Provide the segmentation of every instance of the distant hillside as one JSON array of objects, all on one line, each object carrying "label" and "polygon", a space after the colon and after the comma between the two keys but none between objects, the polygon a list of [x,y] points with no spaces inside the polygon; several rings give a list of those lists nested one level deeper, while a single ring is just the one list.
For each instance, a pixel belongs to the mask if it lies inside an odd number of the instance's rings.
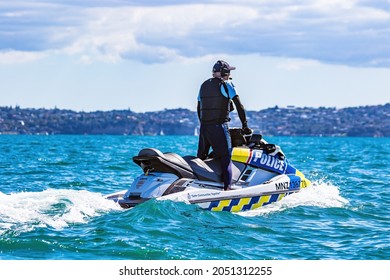
[{"label": "distant hillside", "polygon": [[[23,109],[19,107],[0,107],[0,134],[102,134],[125,135],[194,135],[199,130],[199,123],[196,112],[185,109],[175,109],[143,113],[136,113],[129,110],[98,111],[94,112],[78,112],[70,110],[52,109]],[[295,107],[281,108],[277,107],[256,111],[247,111],[249,126],[264,135],[287,136],[349,136],[390,137],[390,103],[384,105],[353,107],[340,109],[323,107],[317,108],[306,107],[302,108]],[[236,127],[240,126],[237,114],[233,112],[230,127]]]}]

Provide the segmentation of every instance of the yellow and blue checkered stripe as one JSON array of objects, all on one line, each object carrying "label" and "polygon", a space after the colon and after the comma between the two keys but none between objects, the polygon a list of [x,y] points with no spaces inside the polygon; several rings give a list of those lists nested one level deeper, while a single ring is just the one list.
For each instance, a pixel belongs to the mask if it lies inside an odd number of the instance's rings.
[{"label": "yellow and blue checkered stripe", "polygon": [[281,193],[279,194],[275,194],[259,196],[249,197],[251,198],[239,198],[233,199],[221,200],[210,202],[209,206],[205,209],[212,211],[222,211],[237,212],[251,210],[261,207],[266,205],[280,200],[289,193]]},{"label": "yellow and blue checkered stripe", "polygon": [[280,200],[284,197],[288,195],[298,191],[302,188],[307,187],[311,182],[305,178],[302,173],[298,171],[297,175],[293,174],[287,174],[290,180],[289,189],[284,192],[266,195],[257,196],[242,198],[229,199],[212,201],[205,209],[212,211],[223,211],[236,212],[252,210],[269,204]]},{"label": "yellow and blue checkered stripe", "polygon": [[[280,200],[287,195],[298,191],[302,188],[304,188],[310,185],[310,181],[297,169],[290,165],[287,160],[284,160],[286,167],[283,172],[278,173],[283,173],[289,177],[290,181],[289,185],[289,189],[284,192],[266,195],[257,196],[242,198],[229,199],[212,201],[204,208],[208,210],[215,211],[226,211],[235,212],[251,210],[261,207]],[[245,148],[234,148],[232,154],[232,160],[240,162],[247,164],[251,164],[252,158],[252,150]],[[255,164],[256,167],[259,164]]]}]

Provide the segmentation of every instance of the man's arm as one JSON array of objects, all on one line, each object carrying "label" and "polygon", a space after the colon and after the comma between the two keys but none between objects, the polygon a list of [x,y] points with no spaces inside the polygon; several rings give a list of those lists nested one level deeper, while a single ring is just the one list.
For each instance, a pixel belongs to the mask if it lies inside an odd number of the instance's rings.
[{"label": "man's arm", "polygon": [[197,104],[197,112],[198,118],[200,121],[200,101],[198,101]]},{"label": "man's arm", "polygon": [[235,95],[232,100],[233,100],[234,103],[238,113],[238,115],[242,124],[243,129],[248,127],[247,123],[246,114],[244,107],[241,102],[238,95]]}]

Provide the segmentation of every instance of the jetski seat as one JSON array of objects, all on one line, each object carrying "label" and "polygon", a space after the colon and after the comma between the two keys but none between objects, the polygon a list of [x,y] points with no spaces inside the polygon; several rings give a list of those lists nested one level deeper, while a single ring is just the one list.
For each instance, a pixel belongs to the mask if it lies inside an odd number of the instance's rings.
[{"label": "jetski seat", "polygon": [[[183,158],[191,167],[193,171],[200,181],[201,180],[218,182],[222,182],[222,172],[220,162],[218,159],[214,158],[203,160],[199,158],[191,156],[184,156]],[[238,162],[232,161],[232,181],[233,183],[237,182],[242,172],[245,168],[245,164]]]},{"label": "jetski seat", "polygon": [[[204,160],[204,161],[199,158],[192,156],[188,156],[182,157],[175,153],[162,153],[160,150],[152,148],[146,148],[141,150],[137,156],[133,157],[133,161],[142,168],[145,173],[151,171],[168,173],[172,173],[181,178],[186,178],[203,180],[207,181],[222,182],[222,172],[219,160],[214,158]],[[245,168],[245,164],[233,161],[232,168],[232,181],[233,183],[237,182],[242,172]]]},{"label": "jetski seat", "polygon": [[176,174],[178,176],[184,178],[195,178],[192,170],[188,163],[180,156],[174,153],[163,153],[157,149],[151,148],[146,148],[141,150],[137,156],[133,157],[133,161],[141,167],[145,173],[149,171],[164,172]]},{"label": "jetski seat", "polygon": [[186,156],[184,157],[183,157],[191,167],[194,172],[199,179],[202,180],[219,182],[222,181],[221,173],[221,169],[219,165],[214,163],[216,162],[208,161],[208,164],[204,161],[199,158],[191,156]]}]

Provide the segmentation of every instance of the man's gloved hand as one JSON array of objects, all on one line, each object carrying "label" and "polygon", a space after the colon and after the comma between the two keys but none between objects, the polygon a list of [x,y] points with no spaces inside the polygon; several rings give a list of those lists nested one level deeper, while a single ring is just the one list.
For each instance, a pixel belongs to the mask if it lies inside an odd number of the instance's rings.
[{"label": "man's gloved hand", "polygon": [[246,122],[245,122],[242,127],[242,134],[245,135],[251,135],[253,132],[253,130],[248,127]]}]

